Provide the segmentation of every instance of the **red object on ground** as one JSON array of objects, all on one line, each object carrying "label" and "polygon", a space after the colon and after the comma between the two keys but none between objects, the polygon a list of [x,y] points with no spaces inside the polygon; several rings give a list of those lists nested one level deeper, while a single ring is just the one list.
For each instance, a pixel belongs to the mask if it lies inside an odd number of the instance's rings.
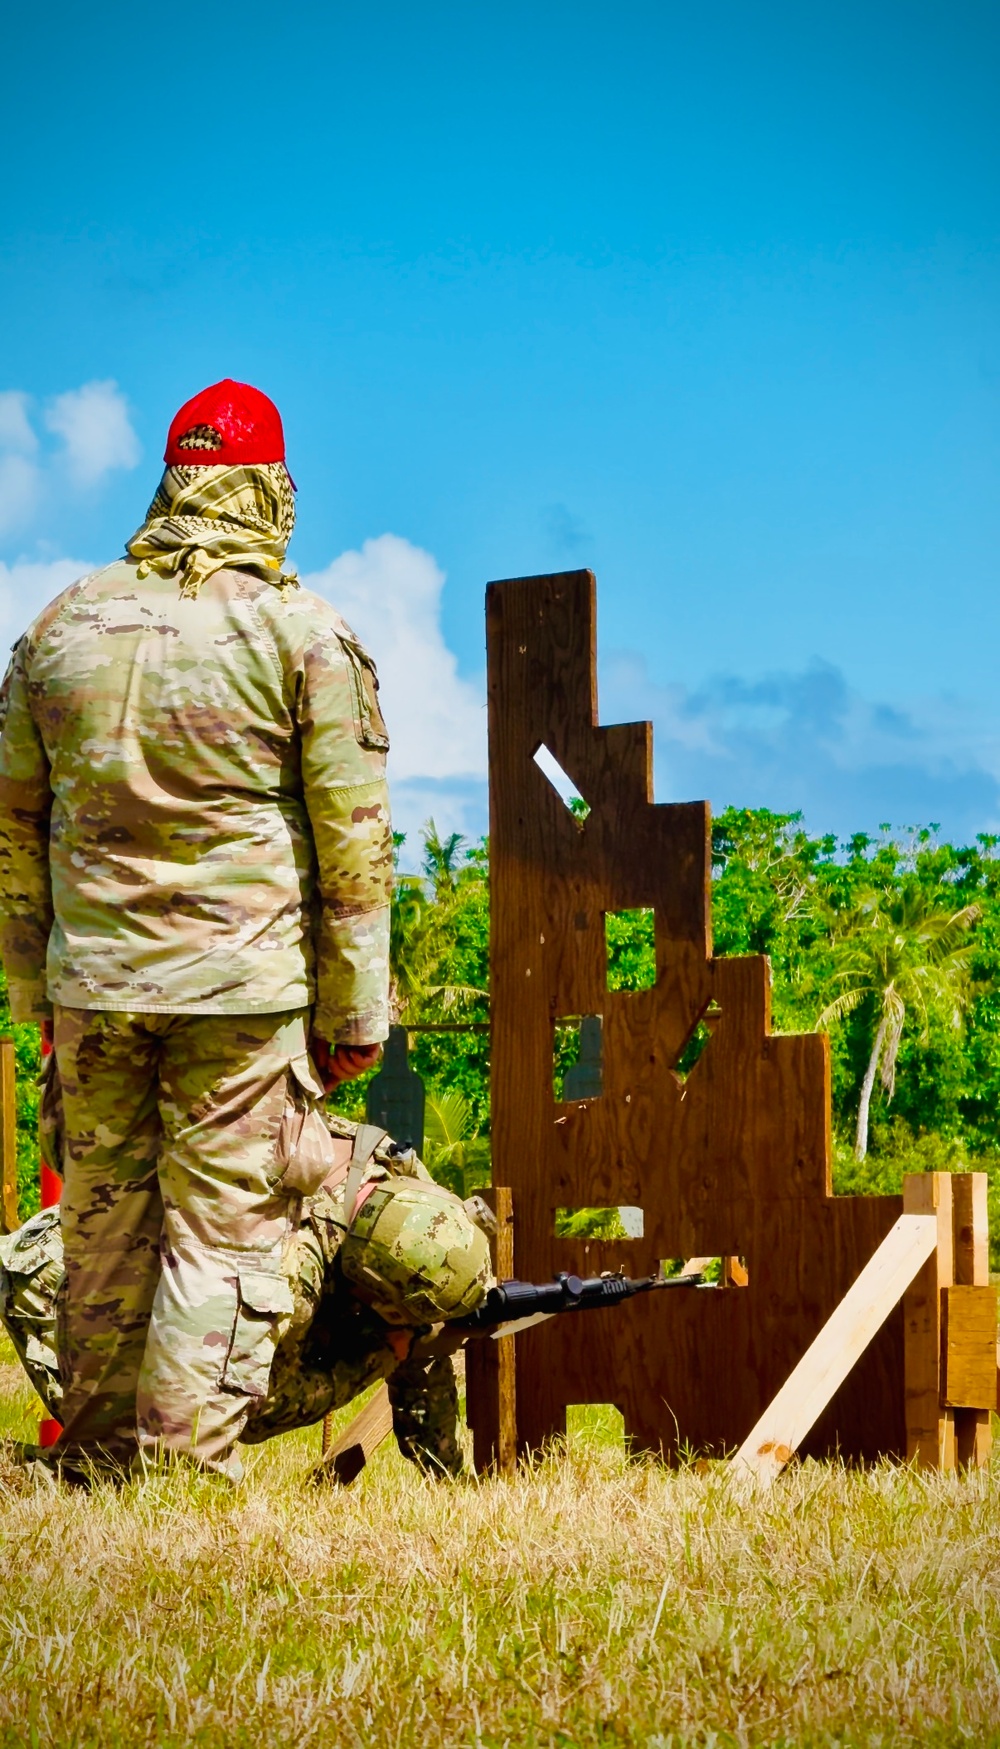
[{"label": "red object on ground", "polygon": [[[40,1199],[42,1208],[55,1206],[60,1200],[62,1185],[62,1179],[43,1160],[40,1164]],[[55,1445],[62,1431],[61,1423],[52,1418],[42,1418],[39,1427],[39,1445],[44,1448]],[[46,1056],[50,1054],[52,1047],[43,1037],[42,1046],[42,1055]]]},{"label": "red object on ground", "polygon": [[[226,379],[201,392],[183,405],[171,423],[164,458],[168,465],[251,465],[285,461],[285,446],[282,423],[278,409],[268,397],[251,386]],[[218,432],[223,441],[220,448],[201,450],[178,447],[178,440],[197,426],[209,426]]]}]

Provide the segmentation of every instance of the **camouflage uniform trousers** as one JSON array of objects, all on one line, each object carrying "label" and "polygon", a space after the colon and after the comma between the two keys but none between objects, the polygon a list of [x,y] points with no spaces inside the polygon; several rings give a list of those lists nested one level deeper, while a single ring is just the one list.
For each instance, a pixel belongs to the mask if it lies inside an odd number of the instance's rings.
[{"label": "camouflage uniform trousers", "polygon": [[[424,1471],[441,1476],[462,1472],[458,1395],[451,1358],[399,1364],[385,1325],[372,1313],[343,1305],[343,1284],[329,1258],[339,1244],[335,1224],[321,1213],[303,1218],[290,1255],[293,1313],[282,1316],[267,1397],[252,1404],[240,1441],[256,1445],[282,1433],[317,1423],[330,1411],[343,1407],[368,1387],[387,1377],[395,1437],[402,1454]],[[56,1348],[56,1302],[63,1275],[63,1243],[56,1209],[34,1215],[16,1233],[0,1238],[0,1318],[47,1413],[58,1419],[63,1415],[63,1391]],[[317,1316],[325,1327],[327,1353],[321,1357],[315,1335]]]},{"label": "camouflage uniform trousers", "polygon": [[284,1260],[301,1211],[301,1196],[288,1185],[301,1172],[294,1152],[309,1128],[322,1157],[309,1163],[314,1179],[332,1165],[332,1143],[322,1117],[322,1090],[305,1050],[309,1011],[241,1016],[128,1013],[55,1008],[55,1052],[65,1127],[62,1220],[66,1272],[57,1307],[64,1455],[128,1465],[138,1453],[167,1449],[235,1476],[241,1467],[232,1450],[252,1406],[266,1398],[280,1317],[294,1309]]},{"label": "camouflage uniform trousers", "polygon": [[295,1308],[292,1318],[283,1321],[267,1398],[252,1407],[241,1439],[249,1445],[319,1421],[329,1412],[338,1410],[378,1380],[386,1379],[395,1437],[400,1453],[428,1473],[458,1476],[464,1467],[459,1432],[459,1400],[454,1366],[450,1355],[427,1360],[399,1359],[399,1329],[391,1331],[377,1313],[356,1301],[340,1271],[337,1256],[344,1237],[341,1205],[324,1193],[312,1202],[293,1243],[291,1275]]}]

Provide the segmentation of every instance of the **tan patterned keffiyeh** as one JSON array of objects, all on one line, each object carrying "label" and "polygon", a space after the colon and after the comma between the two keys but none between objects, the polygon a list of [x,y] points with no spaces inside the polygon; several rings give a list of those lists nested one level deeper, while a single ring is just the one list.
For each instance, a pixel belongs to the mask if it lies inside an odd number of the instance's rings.
[{"label": "tan patterned keffiyeh", "polygon": [[170,465],[165,471],[145,521],[127,545],[127,551],[139,561],[139,576],[154,570],[162,576],[177,576],[182,596],[195,597],[205,579],[223,568],[248,570],[278,586],[299,587],[295,571],[282,571],[282,563],[295,520],[293,487],[283,462],[241,466]]}]

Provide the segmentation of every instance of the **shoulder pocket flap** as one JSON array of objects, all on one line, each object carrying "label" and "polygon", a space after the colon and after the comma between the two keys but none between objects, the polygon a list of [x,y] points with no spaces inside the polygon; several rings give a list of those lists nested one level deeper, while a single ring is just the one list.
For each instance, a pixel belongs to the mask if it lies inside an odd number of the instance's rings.
[{"label": "shoulder pocket flap", "polygon": [[285,1277],[241,1266],[239,1270],[240,1297],[241,1305],[261,1315],[274,1315],[291,1314],[295,1308],[290,1284]]},{"label": "shoulder pocket flap", "polygon": [[351,671],[354,694],[355,724],[359,744],[371,751],[388,751],[389,739],[378,697],[378,680],[374,662],[356,638],[341,633],[341,640]]}]

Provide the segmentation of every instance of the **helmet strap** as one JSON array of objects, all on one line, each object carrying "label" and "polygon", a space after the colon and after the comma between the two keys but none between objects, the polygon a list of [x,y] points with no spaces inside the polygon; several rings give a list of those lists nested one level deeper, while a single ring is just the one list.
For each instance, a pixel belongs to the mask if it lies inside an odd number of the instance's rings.
[{"label": "helmet strap", "polygon": [[356,1132],[344,1190],[344,1217],[345,1231],[349,1231],[356,1211],[357,1198],[363,1176],[377,1147],[386,1139],[388,1132],[376,1125],[360,1124]]}]

